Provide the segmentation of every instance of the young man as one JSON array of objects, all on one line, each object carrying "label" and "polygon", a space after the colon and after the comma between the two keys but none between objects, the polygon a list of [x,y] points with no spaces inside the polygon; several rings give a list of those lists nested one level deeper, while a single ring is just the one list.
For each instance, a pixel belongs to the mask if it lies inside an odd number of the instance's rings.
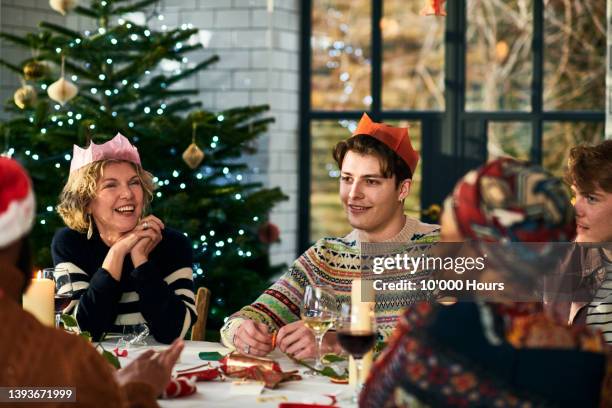
[{"label": "young man", "polygon": [[[352,137],[337,144],[334,150],[334,157],[341,171],[340,186],[340,197],[353,232],[342,238],[322,238],[297,259],[288,271],[256,300],[230,317],[221,330],[222,342],[229,347],[239,349],[242,353],[260,356],[265,355],[273,349],[271,333],[278,331],[275,344],[284,352],[301,359],[315,356],[315,338],[299,318],[305,287],[310,284],[321,283],[331,285],[339,302],[350,302],[351,284],[354,279],[360,277],[360,243],[365,242],[434,242],[438,240],[439,229],[437,225],[426,224],[405,215],[403,208],[405,199],[409,194],[413,175],[419,158],[418,154],[412,147],[407,130],[373,122],[365,113]],[[402,309],[416,300],[408,296],[399,300],[396,295],[380,295],[376,300],[378,334],[384,338],[391,332]],[[334,333],[328,333],[324,339],[324,349],[339,351]]]},{"label": "young man", "polygon": [[565,297],[563,302],[556,302],[551,305],[556,316],[571,324],[586,324],[602,331],[607,342],[612,344],[612,273],[612,140],[607,140],[595,146],[577,146],[571,149],[567,177],[575,196],[574,206],[576,214],[577,233],[575,241],[578,245],[564,264],[561,270],[565,273],[562,289],[556,296],[570,294],[570,298]]},{"label": "young man", "polygon": [[[172,369],[183,348],[183,342],[178,340],[167,350],[156,354],[151,350],[144,353],[125,367],[116,371],[93,347],[82,338],[53,328],[45,327],[33,316],[21,308],[21,298],[31,278],[31,263],[27,236],[33,224],[35,215],[34,196],[29,178],[21,166],[11,159],[0,157],[0,322],[0,368],[0,386],[12,388],[35,387],[72,387],[76,397],[74,407],[158,407],[156,399],[164,390],[170,379]],[[71,406],[57,398],[56,402],[43,403],[45,407]]]}]

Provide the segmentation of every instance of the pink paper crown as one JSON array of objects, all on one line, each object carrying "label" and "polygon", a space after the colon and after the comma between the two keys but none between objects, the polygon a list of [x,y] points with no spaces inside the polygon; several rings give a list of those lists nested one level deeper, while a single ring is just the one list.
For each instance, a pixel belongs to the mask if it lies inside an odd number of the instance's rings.
[{"label": "pink paper crown", "polygon": [[132,145],[126,137],[119,133],[115,137],[108,142],[98,145],[92,142],[85,150],[76,145],[73,146],[73,156],[71,162],[70,172],[75,171],[87,165],[96,161],[111,159],[129,161],[136,164],[141,165],[141,163],[137,148]]}]

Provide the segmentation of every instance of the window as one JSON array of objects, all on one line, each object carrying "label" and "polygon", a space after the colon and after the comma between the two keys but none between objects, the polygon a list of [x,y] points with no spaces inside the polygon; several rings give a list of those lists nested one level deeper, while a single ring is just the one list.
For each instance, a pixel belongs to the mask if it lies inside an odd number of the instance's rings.
[{"label": "window", "polygon": [[336,142],[348,137],[364,110],[376,120],[409,127],[412,142],[422,154],[406,210],[410,215],[427,219],[429,205],[441,203],[459,177],[469,169],[495,157],[506,156],[537,162],[558,175],[563,173],[569,146],[579,143],[595,143],[603,139],[606,37],[605,2],[598,0],[457,0],[446,2],[447,17],[422,16],[418,13],[429,0],[305,0],[302,19],[302,78],[300,168],[300,251],[322,236],[340,236],[350,231],[338,195],[338,169],[330,154]]}]

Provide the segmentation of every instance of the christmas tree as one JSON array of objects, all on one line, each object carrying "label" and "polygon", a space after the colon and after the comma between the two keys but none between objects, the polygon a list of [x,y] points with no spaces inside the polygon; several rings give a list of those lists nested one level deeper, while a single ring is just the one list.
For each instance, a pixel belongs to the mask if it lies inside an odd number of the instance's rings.
[{"label": "christmas tree", "polygon": [[[10,119],[0,123],[0,133],[4,139],[4,154],[16,158],[28,168],[33,180],[37,197],[38,218],[32,235],[35,265],[46,266],[51,263],[49,246],[54,232],[63,225],[55,210],[59,194],[68,174],[73,143],[84,146],[91,141],[102,143],[119,132],[126,136],[138,147],[144,167],[153,174],[158,185],[151,211],[168,225],[185,232],[193,242],[195,284],[209,288],[213,294],[207,328],[220,328],[224,318],[260,293],[280,269],[269,265],[267,245],[278,238],[278,228],[267,221],[267,215],[274,204],[285,198],[280,189],[264,189],[260,184],[247,182],[248,168],[240,159],[244,153],[252,153],[254,141],[274,119],[264,116],[268,106],[249,106],[214,112],[203,110],[200,102],[192,100],[197,90],[173,89],[179,81],[196,74],[218,60],[217,55],[189,66],[186,54],[203,46],[197,40],[198,29],[184,25],[179,28],[157,31],[147,26],[148,19],[139,23],[132,20],[129,13],[149,10],[159,0],[92,0],[89,5],[66,9],[76,3],[51,1],[51,6],[61,13],[73,12],[92,19],[92,31],[81,32],[47,22],[41,22],[38,32],[17,36],[7,33],[0,34],[3,39],[31,50],[34,57],[23,62],[0,60],[0,64],[22,77],[22,85],[5,107]],[[179,67],[169,75],[155,70],[162,61],[174,61]]]}]

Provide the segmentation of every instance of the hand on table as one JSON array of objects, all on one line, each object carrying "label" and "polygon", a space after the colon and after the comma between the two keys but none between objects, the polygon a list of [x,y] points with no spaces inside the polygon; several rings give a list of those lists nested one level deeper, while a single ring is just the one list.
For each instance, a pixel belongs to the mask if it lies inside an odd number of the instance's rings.
[{"label": "hand on table", "polygon": [[236,330],[233,341],[235,346],[238,351],[244,354],[256,356],[264,356],[273,350],[272,345],[272,338],[268,331],[268,326],[263,323],[252,321],[254,320],[245,320]]},{"label": "hand on table", "polygon": [[157,396],[162,394],[170,380],[172,369],[180,355],[184,347],[184,342],[180,339],[176,339],[169,348],[161,352],[157,353],[153,350],[147,350],[125,367],[118,370],[115,375],[118,383],[122,385],[133,382],[144,383],[152,386]]}]

